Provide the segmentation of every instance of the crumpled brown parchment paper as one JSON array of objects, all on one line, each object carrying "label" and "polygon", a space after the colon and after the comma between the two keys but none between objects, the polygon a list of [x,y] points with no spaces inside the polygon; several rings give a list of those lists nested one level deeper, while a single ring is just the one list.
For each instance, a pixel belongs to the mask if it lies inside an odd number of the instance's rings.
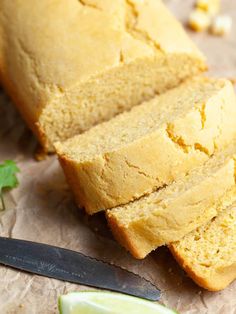
[{"label": "crumpled brown parchment paper", "polygon": [[[0,90],[0,162],[6,159],[15,159],[21,170],[19,176],[20,184],[18,188],[5,194],[7,206],[7,210],[0,213],[0,235],[47,243],[76,250],[105,261],[112,262],[141,275],[156,284],[162,291],[162,302],[184,314],[236,314],[236,281],[223,291],[215,293],[205,291],[194,284],[177,265],[166,248],[161,248],[140,262],[134,259],[114,241],[107,227],[103,214],[92,217],[87,217],[82,210],[77,209],[55,156],[50,157],[42,162],[36,162],[33,157],[36,145],[36,141],[2,90]],[[85,288],[84,287],[17,271],[0,265],[0,314],[24,314],[46,314],[57,313],[57,299],[60,294]],[[208,57],[211,74],[236,79],[236,1],[230,0],[223,0],[223,12],[231,15],[234,19],[234,28],[229,36],[224,38],[210,36],[206,34],[195,34],[190,32],[191,36]],[[166,0],[167,6],[184,22],[187,18],[193,4],[192,0]]]}]

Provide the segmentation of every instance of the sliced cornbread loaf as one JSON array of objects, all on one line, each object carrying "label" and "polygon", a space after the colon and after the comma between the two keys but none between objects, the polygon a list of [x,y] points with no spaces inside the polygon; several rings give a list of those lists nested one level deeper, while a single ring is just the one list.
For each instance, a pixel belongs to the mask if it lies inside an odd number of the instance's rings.
[{"label": "sliced cornbread loaf", "polygon": [[215,291],[223,289],[233,281],[236,279],[236,203],[232,204],[228,209],[220,214],[210,222],[187,235],[181,240],[170,245],[170,250],[178,262],[195,282],[202,287],[211,291]]},{"label": "sliced cornbread loaf", "polygon": [[44,146],[48,150],[53,150],[53,142],[66,139],[87,129],[94,125],[138,104],[142,101],[179,84],[183,80],[203,71],[206,67],[204,58],[189,38],[178,21],[173,17],[160,0],[69,0],[42,0],[38,1],[26,0],[1,0],[0,21],[0,74],[1,80],[21,112]]},{"label": "sliced cornbread loaf", "polygon": [[223,151],[210,158],[205,164],[189,172],[187,176],[178,180],[172,184],[132,203],[108,211],[107,216],[108,222],[116,239],[131,252],[134,257],[139,258],[143,258],[150,252],[160,246],[179,240],[188,233],[207,222],[219,213],[221,209],[236,199],[236,141]]},{"label": "sliced cornbread loaf", "polygon": [[236,134],[236,104],[234,92],[231,83],[225,80],[219,80],[203,78],[196,78],[153,99],[135,108],[91,129],[83,134],[74,137],[63,143],[58,143],[56,147],[59,159],[79,205],[85,207],[88,213],[92,214],[100,210],[114,207],[131,201],[159,187],[171,182],[194,167],[204,162],[220,147],[231,140]]}]

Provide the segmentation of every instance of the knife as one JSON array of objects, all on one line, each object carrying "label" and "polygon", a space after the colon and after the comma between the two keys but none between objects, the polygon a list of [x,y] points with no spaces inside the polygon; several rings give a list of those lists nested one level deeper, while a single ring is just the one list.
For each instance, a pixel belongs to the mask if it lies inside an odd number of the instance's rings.
[{"label": "knife", "polygon": [[150,282],[131,272],[121,268],[95,259],[78,252],[58,247],[29,241],[0,237],[0,264],[8,266],[28,272],[40,275],[74,283],[101,288],[124,293],[154,301],[159,300],[160,296],[160,291]]}]

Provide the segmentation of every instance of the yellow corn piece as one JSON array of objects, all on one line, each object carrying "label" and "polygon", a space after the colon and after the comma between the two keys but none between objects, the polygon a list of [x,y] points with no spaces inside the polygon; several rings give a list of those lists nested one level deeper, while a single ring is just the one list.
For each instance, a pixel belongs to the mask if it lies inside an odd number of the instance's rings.
[{"label": "yellow corn piece", "polygon": [[212,34],[222,36],[229,33],[232,27],[232,19],[230,16],[226,15],[220,15],[216,17],[213,20],[210,30]]},{"label": "yellow corn piece", "polygon": [[212,16],[214,16],[219,13],[220,9],[220,0],[197,0],[196,3],[196,8],[203,10]]},{"label": "yellow corn piece", "polygon": [[209,27],[211,22],[211,18],[210,15],[203,11],[199,9],[194,9],[191,13],[189,17],[189,21],[188,21],[190,28],[194,30],[195,31],[199,32],[207,30]]}]

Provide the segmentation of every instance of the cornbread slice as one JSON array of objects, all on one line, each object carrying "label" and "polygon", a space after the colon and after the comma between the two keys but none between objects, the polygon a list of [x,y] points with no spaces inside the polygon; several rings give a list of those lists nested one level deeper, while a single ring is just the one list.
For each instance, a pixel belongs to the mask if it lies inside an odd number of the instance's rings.
[{"label": "cornbread slice", "polygon": [[196,78],[181,85],[135,108],[91,129],[83,134],[74,137],[63,143],[57,143],[56,148],[61,164],[79,205],[85,207],[89,214],[123,204],[138,198],[147,193],[151,192],[155,189],[171,182],[194,167],[204,162],[216,151],[236,136],[236,103],[234,91],[230,81],[204,78]]},{"label": "cornbread slice", "polygon": [[169,247],[172,253],[178,262],[195,282],[202,287],[211,291],[217,291],[223,289],[233,281],[236,279],[236,203],[232,204],[228,209],[220,214],[210,222],[187,235],[181,240],[175,243],[172,243]]},{"label": "cornbread slice", "polygon": [[187,176],[180,179],[170,185],[134,202],[108,211],[107,216],[108,222],[115,237],[121,244],[129,250],[134,257],[139,258],[143,258],[153,250],[162,245],[169,244],[173,242],[178,241],[184,236],[193,230],[209,221],[214,217],[226,206],[236,199],[236,140],[229,147],[213,156],[203,165],[189,172]]},{"label": "cornbread slice", "polygon": [[98,123],[109,119],[115,115],[136,105],[147,99],[172,87],[176,86],[182,81],[206,69],[205,59],[189,38],[180,24],[159,0],[42,0],[38,1],[26,0],[0,0],[0,77],[3,84],[30,126],[36,134],[46,150],[53,151],[53,142],[64,140],[87,129]]}]

